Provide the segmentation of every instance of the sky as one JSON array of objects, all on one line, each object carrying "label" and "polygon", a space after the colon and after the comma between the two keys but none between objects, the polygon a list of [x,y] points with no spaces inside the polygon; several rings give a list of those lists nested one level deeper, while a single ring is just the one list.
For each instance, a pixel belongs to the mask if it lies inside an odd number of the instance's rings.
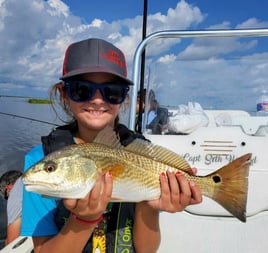
[{"label": "sky", "polygon": [[[49,87],[58,80],[61,75],[63,58],[66,47],[72,42],[92,37],[99,37],[113,43],[125,52],[127,61],[129,78],[132,79],[133,65],[133,57],[136,49],[142,38],[142,27],[143,1],[119,0],[100,0],[96,1],[84,0],[0,0],[0,94],[47,97]],[[227,0],[223,1],[201,0],[148,0],[147,35],[162,30],[193,30],[216,29],[268,28],[268,19],[267,15],[268,1],[258,0]],[[196,57],[211,60],[201,62],[204,69],[213,58],[219,60],[221,55],[237,55],[243,51],[243,57],[249,57],[258,52],[264,59],[268,50],[266,41],[248,40],[242,42],[236,39],[206,41],[201,39],[188,41],[178,40],[159,42],[146,50],[148,62],[153,61],[171,64],[179,59],[188,60]],[[251,91],[257,93],[264,88],[266,80],[262,76],[262,81],[256,86],[252,87]],[[230,85],[229,92],[240,94],[238,85]],[[214,67],[219,66],[223,73],[230,73],[223,70],[224,64],[218,65],[218,60]],[[265,71],[261,73],[268,73],[267,66],[263,61]],[[201,100],[206,98],[213,97],[210,93]],[[172,83],[172,80],[161,81]],[[198,95],[191,99],[199,99]],[[219,48],[224,51],[218,53]],[[250,78],[245,76],[245,81]],[[253,52],[253,48],[257,50]]]}]

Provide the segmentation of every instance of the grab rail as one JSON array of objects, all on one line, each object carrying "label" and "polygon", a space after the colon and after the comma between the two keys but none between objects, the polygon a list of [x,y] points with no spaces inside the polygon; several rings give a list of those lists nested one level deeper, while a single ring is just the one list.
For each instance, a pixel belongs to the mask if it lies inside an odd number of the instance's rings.
[{"label": "grab rail", "polygon": [[134,87],[133,85],[131,104],[130,108],[129,127],[132,130],[134,130],[135,126],[136,107],[137,95],[140,77],[140,71],[141,59],[142,53],[146,46],[153,42],[155,40],[163,38],[185,38],[208,37],[255,37],[268,36],[268,29],[237,29],[233,30],[203,30],[189,31],[173,30],[161,31],[153,33],[145,38],[138,46],[135,52],[133,64],[133,79]]}]

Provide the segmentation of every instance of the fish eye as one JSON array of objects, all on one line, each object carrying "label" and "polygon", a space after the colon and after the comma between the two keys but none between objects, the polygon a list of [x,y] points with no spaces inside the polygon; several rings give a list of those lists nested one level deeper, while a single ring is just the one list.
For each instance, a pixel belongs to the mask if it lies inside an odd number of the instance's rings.
[{"label": "fish eye", "polygon": [[55,163],[53,162],[47,162],[44,166],[44,170],[48,173],[54,172],[55,171],[57,167]]}]

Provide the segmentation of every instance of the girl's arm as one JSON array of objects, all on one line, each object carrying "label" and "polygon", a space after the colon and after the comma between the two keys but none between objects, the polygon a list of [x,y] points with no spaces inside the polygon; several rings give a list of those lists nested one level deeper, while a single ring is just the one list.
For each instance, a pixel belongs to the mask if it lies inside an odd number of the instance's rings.
[{"label": "girl's arm", "polygon": [[161,190],[161,195],[159,199],[145,202],[138,203],[136,206],[134,228],[133,233],[133,237],[135,248],[137,253],[149,252],[151,253],[156,252],[160,244],[161,238],[159,222],[159,211],[165,211],[173,213],[179,211],[183,211],[188,205],[200,203],[202,200],[202,196],[199,188],[194,184],[190,182],[190,184],[187,180],[182,174],[176,174],[168,170],[166,174],[161,174],[160,178]]},{"label": "girl's arm", "polygon": [[[97,223],[91,221],[98,221],[104,212],[108,203],[110,200],[112,192],[112,177],[109,172],[107,172],[103,181],[102,175],[99,176],[95,185],[86,198],[77,200],[73,199],[68,199],[64,200],[65,207],[75,215],[71,215],[60,232],[56,235],[52,237],[33,237],[34,247],[35,253],[61,253],[65,253],[66,251],[74,253],[81,253],[88,240],[92,234]],[[84,223],[80,221],[81,219],[85,221]]]}]

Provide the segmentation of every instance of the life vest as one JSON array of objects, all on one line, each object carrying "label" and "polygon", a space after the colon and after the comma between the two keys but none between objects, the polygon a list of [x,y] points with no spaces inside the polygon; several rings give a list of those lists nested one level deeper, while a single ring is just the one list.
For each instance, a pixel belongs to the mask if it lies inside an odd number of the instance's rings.
[{"label": "life vest", "polygon": [[[95,247],[98,247],[98,252],[103,253],[101,252],[110,253],[123,252],[134,253],[135,251],[133,244],[132,235],[135,212],[135,203],[110,203],[107,208],[107,210],[104,215],[104,223],[100,224],[104,228],[100,231],[104,231],[105,235],[104,245],[101,245],[102,241],[101,235],[97,235],[92,234],[84,248],[83,253],[89,253],[94,252]],[[74,144],[73,132],[74,134],[77,130],[77,124],[69,124],[71,125],[66,125],[55,128],[48,136],[41,137],[44,153],[46,155],[67,145]],[[125,146],[127,145],[137,138],[145,139],[143,135],[129,130],[126,126],[119,124],[116,129],[115,129],[120,139],[120,143]],[[71,213],[64,207],[63,200],[57,200],[57,209],[55,213],[55,222],[59,229],[61,229]]]}]

